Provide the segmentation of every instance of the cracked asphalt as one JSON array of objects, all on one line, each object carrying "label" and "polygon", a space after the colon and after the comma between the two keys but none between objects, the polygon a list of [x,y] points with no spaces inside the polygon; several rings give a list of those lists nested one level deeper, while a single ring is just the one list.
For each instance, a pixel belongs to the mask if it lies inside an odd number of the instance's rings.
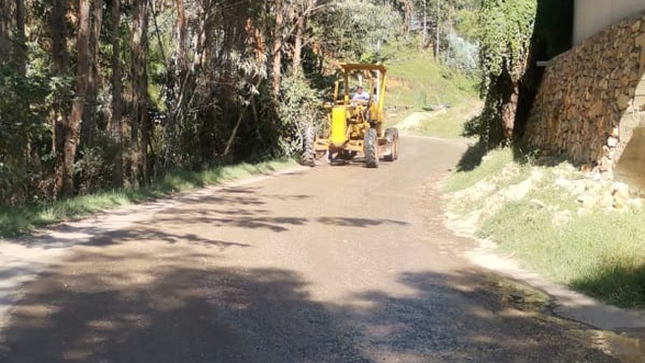
[{"label": "cracked asphalt", "polygon": [[98,230],[87,243],[69,247],[32,281],[23,284],[20,298],[14,303],[0,340],[0,362],[195,362],[420,362],[619,362],[604,345],[589,338],[590,329],[511,304],[490,288],[489,274],[471,264],[462,254],[475,246],[475,241],[455,236],[444,227],[438,185],[465,150],[460,143],[405,136],[402,140],[400,161],[382,164],[379,169],[367,169],[357,165],[317,167],[311,170],[299,170],[247,184],[188,197],[166,209],[155,211],[133,224],[106,231]]}]

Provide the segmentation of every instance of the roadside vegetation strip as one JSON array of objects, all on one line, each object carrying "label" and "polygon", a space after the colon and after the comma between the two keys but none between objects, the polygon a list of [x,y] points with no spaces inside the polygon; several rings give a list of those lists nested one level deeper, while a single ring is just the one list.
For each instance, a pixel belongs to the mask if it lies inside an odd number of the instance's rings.
[{"label": "roadside vegetation strip", "polygon": [[36,229],[52,224],[75,218],[91,215],[107,210],[144,202],[157,198],[170,196],[174,193],[192,190],[198,188],[220,184],[224,182],[243,179],[255,175],[277,171],[296,166],[296,161],[292,159],[280,159],[254,164],[243,164],[213,168],[197,172],[184,170],[175,171],[154,182],[148,187],[110,191],[80,196],[55,202],[40,206],[4,207],[0,209],[0,238],[16,238],[30,234]]},{"label": "roadside vegetation strip", "polygon": [[443,189],[447,194],[447,205],[452,224],[498,243],[500,252],[514,256],[523,264],[555,282],[563,284],[583,293],[617,306],[643,308],[645,304],[645,214],[641,206],[642,202],[637,195],[629,193],[624,186],[610,181],[595,180],[567,163],[543,162],[539,159],[527,163],[526,159],[518,158],[511,149],[500,149],[488,153],[477,166],[456,171],[446,182]]},{"label": "roadside vegetation strip", "polygon": [[444,187],[444,192],[455,192],[463,190],[473,186],[479,182],[486,181],[499,175],[507,164],[513,162],[513,154],[510,149],[500,149],[491,151],[484,155],[485,151],[481,144],[475,144],[470,147],[463,156],[457,167],[457,171],[452,175]]}]

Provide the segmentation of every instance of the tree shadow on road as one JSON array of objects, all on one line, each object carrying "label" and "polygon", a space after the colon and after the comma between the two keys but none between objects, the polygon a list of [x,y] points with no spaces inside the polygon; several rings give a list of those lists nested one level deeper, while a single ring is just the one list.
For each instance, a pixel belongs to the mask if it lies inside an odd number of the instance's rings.
[{"label": "tree shadow on road", "polygon": [[410,272],[399,276],[400,292],[395,294],[382,291],[357,291],[343,302],[313,299],[309,292],[316,288],[293,271],[274,269],[226,269],[198,263],[209,256],[194,254],[181,257],[160,255],[155,262],[145,256],[131,256],[126,269],[120,267],[124,260],[97,252],[77,256],[25,286],[25,295],[15,307],[0,346],[0,362],[280,362],[497,362],[619,362],[600,350],[590,347],[583,337],[569,333],[579,327],[556,324],[510,306],[483,286],[480,271],[464,271],[452,273]]},{"label": "tree shadow on road", "polygon": [[16,243],[29,247],[48,249],[65,248],[76,245],[103,247],[138,240],[162,241],[170,243],[184,242],[207,245],[220,248],[237,247],[249,247],[244,243],[234,243],[209,237],[212,233],[185,232],[186,229],[215,229],[221,227],[241,229],[249,231],[262,230],[269,232],[287,232],[296,227],[305,227],[311,224],[321,224],[331,227],[350,227],[365,228],[387,224],[406,225],[404,221],[379,218],[359,218],[355,216],[338,216],[312,217],[276,215],[268,206],[277,201],[292,203],[307,203],[311,196],[300,194],[265,194],[261,189],[249,187],[226,188],[213,194],[208,193],[186,195],[178,197],[175,203],[154,214],[154,218],[145,218],[141,221],[125,226],[110,222],[110,218],[125,219],[134,212],[130,210],[115,211],[94,223],[64,223],[50,228],[49,232],[35,238],[16,241]]}]

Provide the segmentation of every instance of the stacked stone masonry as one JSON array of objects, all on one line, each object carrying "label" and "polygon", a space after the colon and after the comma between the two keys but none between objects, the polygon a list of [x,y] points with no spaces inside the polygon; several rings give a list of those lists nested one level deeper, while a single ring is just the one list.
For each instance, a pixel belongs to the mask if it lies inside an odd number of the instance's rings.
[{"label": "stacked stone masonry", "polygon": [[622,21],[585,40],[569,51],[556,57],[547,68],[529,118],[525,135],[526,141],[548,153],[564,154],[577,163],[591,163],[603,172],[611,172],[632,135],[632,131],[645,117],[645,84],[643,77],[645,70],[645,12],[641,17]]}]

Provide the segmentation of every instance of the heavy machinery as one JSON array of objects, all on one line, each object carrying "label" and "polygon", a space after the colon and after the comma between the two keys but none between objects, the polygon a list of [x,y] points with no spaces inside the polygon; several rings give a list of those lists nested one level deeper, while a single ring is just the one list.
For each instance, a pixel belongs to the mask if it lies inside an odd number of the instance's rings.
[{"label": "heavy machinery", "polygon": [[[334,95],[334,101],[328,105],[328,120],[329,126],[323,137],[318,137],[312,132],[308,132],[305,136],[305,153],[303,157],[304,164],[315,166],[315,159],[327,156],[328,160],[333,163],[362,159],[368,168],[377,168],[381,158],[386,161],[394,161],[398,158],[399,136],[397,128],[388,128],[383,131],[384,115],[385,85],[387,68],[382,65],[376,64],[341,64],[342,78],[335,82]],[[350,94],[350,80],[354,80],[355,75],[358,79],[357,85],[369,90],[369,100],[353,100]],[[363,86],[366,82],[370,86]]]}]

